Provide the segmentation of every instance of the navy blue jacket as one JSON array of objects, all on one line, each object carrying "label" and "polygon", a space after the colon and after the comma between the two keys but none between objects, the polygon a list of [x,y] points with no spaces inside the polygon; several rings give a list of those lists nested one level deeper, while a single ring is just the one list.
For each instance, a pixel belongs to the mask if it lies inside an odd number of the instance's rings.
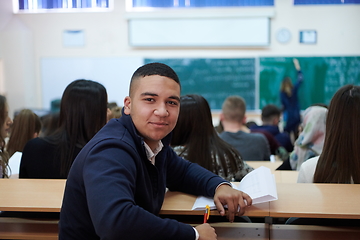
[{"label": "navy blue jacket", "polygon": [[162,206],[166,187],[174,191],[180,191],[196,195],[214,196],[216,187],[225,180],[195,164],[178,157],[169,145],[171,133],[162,140],[164,147],[156,157],[155,167],[147,158],[143,138],[138,135],[130,116],[124,115],[120,118],[109,121],[82,150],[74,161],[67,180],[60,217],[59,230],[59,240],[123,239],[158,239],[184,239],[195,240],[195,232],[191,226],[171,219],[163,219],[157,216]]},{"label": "navy blue jacket", "polygon": [[280,132],[279,127],[275,125],[262,125],[258,126],[253,126],[252,125],[251,130],[262,130],[267,132],[274,136],[274,137],[280,145],[284,147],[288,152],[292,152],[293,150],[293,145],[291,141],[290,135],[286,132]]}]

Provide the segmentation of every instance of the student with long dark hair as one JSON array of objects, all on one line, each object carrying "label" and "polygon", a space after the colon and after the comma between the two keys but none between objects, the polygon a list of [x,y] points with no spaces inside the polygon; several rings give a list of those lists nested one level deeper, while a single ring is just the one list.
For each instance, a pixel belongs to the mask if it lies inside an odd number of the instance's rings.
[{"label": "student with long dark hair", "polygon": [[298,182],[331,183],[360,183],[360,150],[359,146],[360,140],[360,127],[359,123],[360,115],[360,86],[350,85],[345,85],[338,90],[333,97],[330,103],[326,120],[326,127],[324,144],[322,152],[320,156],[310,159],[302,164],[300,169]]},{"label": "student with long dark hair", "polygon": [[239,181],[249,172],[253,170],[253,168],[244,163],[238,151],[229,144],[220,138],[213,125],[212,120],[211,111],[206,99],[199,95],[186,95],[181,97],[180,101],[181,105],[178,121],[173,131],[173,136],[171,141],[171,145],[177,153],[180,156],[190,161],[198,164],[229,181]]},{"label": "student with long dark hair", "polygon": [[66,179],[73,161],[79,152],[90,139],[106,124],[107,118],[107,92],[104,86],[97,82],[89,80],[80,79],[74,81],[67,86],[61,99],[59,125],[56,131],[52,134],[43,138],[36,138],[29,141],[26,145],[23,151],[20,167],[19,178],[36,178],[59,179]]}]

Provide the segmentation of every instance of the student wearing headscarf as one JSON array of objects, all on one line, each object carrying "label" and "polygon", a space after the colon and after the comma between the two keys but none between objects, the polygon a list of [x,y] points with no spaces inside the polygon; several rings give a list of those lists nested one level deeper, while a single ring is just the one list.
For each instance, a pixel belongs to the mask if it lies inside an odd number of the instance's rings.
[{"label": "student wearing headscarf", "polygon": [[320,155],[322,151],[324,143],[325,135],[325,125],[327,113],[328,112],[327,108],[320,106],[311,106],[306,109],[304,113],[303,122],[300,127],[301,132],[295,142],[293,151],[290,155],[290,165],[293,170],[299,170],[302,163],[311,158]]}]

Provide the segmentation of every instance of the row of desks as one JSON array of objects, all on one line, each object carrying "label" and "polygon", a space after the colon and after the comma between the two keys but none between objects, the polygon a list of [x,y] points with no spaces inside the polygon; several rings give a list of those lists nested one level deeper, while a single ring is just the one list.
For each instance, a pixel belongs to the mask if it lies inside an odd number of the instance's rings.
[{"label": "row of desks", "polygon": [[[266,203],[257,204],[250,207],[246,210],[245,216],[272,217],[302,217],[335,218],[360,219],[360,185],[356,184],[308,184],[286,183],[277,183],[278,200]],[[0,211],[60,212],[62,200],[66,180],[15,179],[0,179]],[[186,194],[178,192],[167,192],[161,212],[161,214],[184,215],[202,215],[203,211],[191,211],[196,196]]]}]

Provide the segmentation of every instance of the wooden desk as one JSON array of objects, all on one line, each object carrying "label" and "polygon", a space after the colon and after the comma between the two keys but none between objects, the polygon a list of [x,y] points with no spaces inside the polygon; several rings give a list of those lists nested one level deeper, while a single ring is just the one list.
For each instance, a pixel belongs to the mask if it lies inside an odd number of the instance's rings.
[{"label": "wooden desk", "polygon": [[64,189],[66,180],[30,179],[0,179],[0,211],[18,211],[41,212],[60,212],[63,196]]},{"label": "wooden desk", "polygon": [[284,162],[280,161],[274,161],[276,162],[267,161],[246,161],[247,164],[252,167],[256,169],[257,168],[261,166],[263,166],[268,167],[272,172],[276,172],[274,171]]},{"label": "wooden desk", "polygon": [[340,239],[353,240],[358,240],[360,235],[360,228],[354,227],[337,227],[321,226],[299,225],[279,225],[270,225],[269,230],[270,234],[269,239],[284,240],[304,240],[302,239],[311,240],[336,240]]},{"label": "wooden desk", "polygon": [[320,218],[332,218],[355,219],[360,219],[360,184],[313,184],[297,183],[293,184],[289,183],[277,183],[278,200],[270,202],[270,217],[297,217]]},{"label": "wooden desk", "polygon": [[298,171],[294,171],[288,170],[290,171],[284,170],[277,170],[273,172],[275,176],[275,179],[277,183],[297,183],[297,180],[299,172]]},{"label": "wooden desk", "polygon": [[[165,196],[165,198],[160,214],[167,215],[203,215],[205,211],[195,211],[191,209],[197,197],[196,196],[183,193],[179,192],[172,192],[168,191]],[[244,216],[259,217],[264,217],[269,216],[269,203],[260,203],[262,204],[257,204],[250,207],[246,210]],[[216,209],[211,212],[212,215],[219,215]]]},{"label": "wooden desk", "polygon": [[[295,217],[328,218],[360,219],[360,184],[308,184],[286,183],[277,183],[278,200],[267,203],[258,204],[248,208],[244,216],[263,217]],[[66,180],[11,179],[0,179],[0,211],[20,211],[59,212],[61,207],[64,188]],[[229,240],[245,237],[244,239],[316,239],[320,236],[337,236],[336,238],[342,236],[347,239],[358,239],[353,236],[359,236],[360,229],[348,230],[352,233],[346,234],[348,228],[321,227],[282,225],[276,225],[244,223],[214,223],[218,235],[218,239]],[[2,218],[0,222],[0,239],[57,239],[57,222],[38,222],[32,220]],[[160,214],[169,215],[202,215],[204,211],[191,211],[196,196],[175,192],[167,192]],[[216,210],[211,214],[218,215]]]},{"label": "wooden desk", "polygon": [[0,218],[0,239],[26,239],[41,240],[39,239],[48,240],[58,240],[58,220],[36,220],[32,219],[12,218],[7,217],[5,218]]},{"label": "wooden desk", "polygon": [[217,239],[220,240],[239,240],[237,239],[246,240],[266,240],[270,239],[269,236],[269,225],[264,223],[212,223],[211,226],[214,227],[217,235]]}]

